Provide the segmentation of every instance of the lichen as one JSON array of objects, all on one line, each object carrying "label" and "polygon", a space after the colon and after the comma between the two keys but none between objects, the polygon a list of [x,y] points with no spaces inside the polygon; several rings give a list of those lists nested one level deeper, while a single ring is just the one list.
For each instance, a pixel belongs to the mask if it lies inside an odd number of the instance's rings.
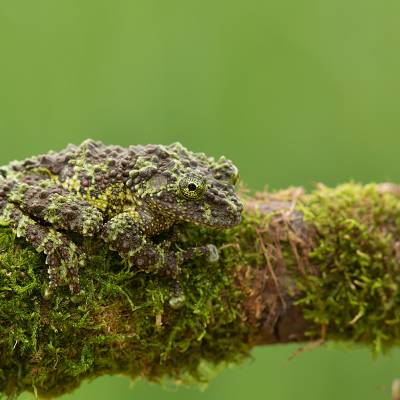
[{"label": "lichen", "polygon": [[400,343],[400,255],[399,251],[400,239],[400,200],[392,194],[382,192],[377,185],[368,185],[346,184],[333,189],[321,186],[313,193],[304,197],[298,202],[297,209],[303,213],[306,222],[314,228],[314,246],[309,255],[310,264],[315,266],[316,273],[298,274],[297,284],[303,295],[296,303],[302,308],[305,318],[314,323],[316,328],[307,333],[311,337],[332,340],[343,340],[371,345],[376,354]]}]

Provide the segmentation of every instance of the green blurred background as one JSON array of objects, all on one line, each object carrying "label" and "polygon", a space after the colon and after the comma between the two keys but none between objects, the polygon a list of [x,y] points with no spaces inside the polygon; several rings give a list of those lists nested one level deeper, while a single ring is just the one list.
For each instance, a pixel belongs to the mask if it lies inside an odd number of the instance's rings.
[{"label": "green blurred background", "polygon": [[[399,159],[400,131],[400,4],[398,0],[269,0],[202,0],[133,0],[129,1],[73,0],[0,0],[0,163],[76,143],[90,137],[121,145],[180,141],[189,148],[216,156],[225,154],[239,166],[242,178],[251,189],[262,189],[266,184],[273,189],[296,185],[311,187],[318,180],[330,185],[351,180],[365,182],[391,180],[400,181]],[[170,389],[140,381],[132,387],[126,378],[106,377],[87,384],[63,399],[232,399],[388,399],[391,380],[400,376],[400,351],[374,360],[366,349],[321,348],[287,361],[296,346],[257,348],[252,359],[243,365],[225,370],[215,378],[204,393],[195,388]]]}]

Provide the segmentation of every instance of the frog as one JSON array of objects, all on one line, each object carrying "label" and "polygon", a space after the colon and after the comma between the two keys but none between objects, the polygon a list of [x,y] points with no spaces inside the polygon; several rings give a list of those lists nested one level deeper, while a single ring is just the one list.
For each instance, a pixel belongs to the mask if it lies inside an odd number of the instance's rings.
[{"label": "frog", "polygon": [[105,144],[100,141],[88,139],[78,145],[71,144],[59,151],[53,151],[10,163],[0,167],[0,225],[11,227],[17,236],[30,244],[39,252],[44,253],[48,276],[47,297],[58,287],[66,285],[73,296],[79,296],[82,292],[78,270],[86,264],[86,255],[76,237],[98,239],[106,244],[110,251],[117,253],[124,263],[138,271],[176,276],[183,265],[190,260],[199,257],[206,257],[211,261],[218,259],[218,249],[211,243],[175,250],[171,250],[171,240],[162,236],[183,224],[192,224],[217,229],[230,229],[241,222],[243,206],[236,190],[239,175],[237,167],[228,159],[223,156],[217,159],[198,152],[192,152],[178,142],[168,145],[151,144],[122,146]]}]

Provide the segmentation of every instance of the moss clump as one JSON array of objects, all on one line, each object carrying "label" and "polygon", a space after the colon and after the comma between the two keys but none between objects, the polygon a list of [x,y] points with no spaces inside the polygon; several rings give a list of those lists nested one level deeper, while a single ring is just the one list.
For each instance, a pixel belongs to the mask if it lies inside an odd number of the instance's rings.
[{"label": "moss clump", "polygon": [[[250,328],[243,323],[238,305],[243,296],[235,284],[231,269],[235,267],[222,256],[218,262],[208,263],[199,259],[182,269],[178,283],[174,279],[155,274],[138,273],[121,262],[116,254],[108,251],[102,243],[91,240],[80,242],[88,256],[87,265],[80,270],[81,282],[86,296],[76,305],[67,288],[58,288],[47,301],[43,295],[47,280],[47,273],[43,256],[15,236],[14,232],[3,226],[0,230],[0,392],[12,398],[24,391],[31,391],[47,397],[60,395],[77,387],[83,379],[104,374],[124,374],[134,378],[140,376],[153,381],[168,377],[179,381],[189,376],[198,381],[204,380],[199,367],[205,362],[215,364],[236,361],[247,355],[249,347],[247,340]],[[191,226],[183,239],[188,246],[201,238],[219,245],[223,239],[223,232],[220,236]]]},{"label": "moss clump", "polygon": [[328,339],[349,340],[371,344],[376,352],[400,343],[400,265],[399,261],[400,229],[400,200],[391,194],[381,192],[376,185],[362,186],[349,183],[332,190],[322,186],[312,194],[301,199],[297,207],[304,215],[306,221],[315,228],[314,247],[309,256],[309,262],[317,268],[307,275],[299,274],[298,283],[303,297],[296,303],[301,306],[307,319],[321,328],[308,333],[314,337],[324,336]]}]

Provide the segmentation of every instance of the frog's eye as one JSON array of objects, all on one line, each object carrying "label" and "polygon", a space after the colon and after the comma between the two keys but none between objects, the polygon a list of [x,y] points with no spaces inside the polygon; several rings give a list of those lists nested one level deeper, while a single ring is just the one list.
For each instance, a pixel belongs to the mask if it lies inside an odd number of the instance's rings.
[{"label": "frog's eye", "polygon": [[185,198],[194,200],[198,199],[202,197],[205,191],[206,187],[206,183],[205,179],[199,176],[192,174],[188,174],[181,178],[179,182],[179,188],[180,192]]}]

